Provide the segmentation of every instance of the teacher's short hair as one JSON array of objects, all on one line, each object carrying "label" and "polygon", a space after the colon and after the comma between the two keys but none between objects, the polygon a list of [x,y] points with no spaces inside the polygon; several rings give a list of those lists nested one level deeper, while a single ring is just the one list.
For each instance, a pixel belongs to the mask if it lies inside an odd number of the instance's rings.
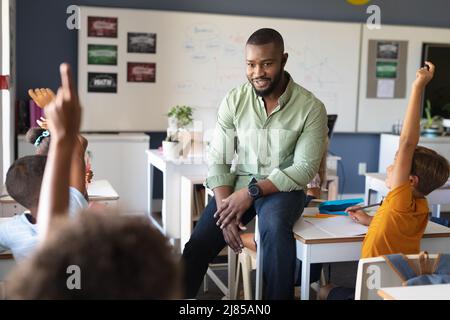
[{"label": "teacher's short hair", "polygon": [[280,33],[277,31],[273,29],[269,28],[263,28],[256,31],[251,35],[247,41],[247,44],[256,45],[262,45],[270,43],[275,43],[276,46],[280,48],[283,53],[284,51],[284,42],[282,37]]}]

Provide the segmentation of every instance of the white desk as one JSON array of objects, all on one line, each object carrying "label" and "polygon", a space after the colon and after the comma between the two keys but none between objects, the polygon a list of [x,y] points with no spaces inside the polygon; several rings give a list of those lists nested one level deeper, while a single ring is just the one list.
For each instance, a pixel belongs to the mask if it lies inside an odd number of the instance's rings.
[{"label": "white desk", "polygon": [[410,286],[403,287],[399,287],[381,288],[377,291],[379,296],[386,300],[450,300],[450,284],[441,284],[437,285]]},{"label": "white desk", "polygon": [[[147,150],[147,173],[148,177],[147,200],[147,214],[156,227],[164,234],[175,241],[174,245],[178,248],[181,247],[179,243],[181,235],[181,217],[180,195],[181,189],[181,177],[184,175],[189,176],[194,175],[207,177],[207,165],[202,156],[190,157],[176,161],[165,158],[160,150]],[[162,211],[162,221],[160,222],[152,215],[153,211],[152,205],[153,195],[153,168],[160,170],[163,174],[163,188]]]},{"label": "white desk", "polygon": [[[365,202],[368,204],[373,203],[380,202],[382,198],[388,194],[389,190],[385,184],[385,180],[387,175],[384,173],[366,173],[365,192]],[[440,188],[433,191],[426,197],[428,201],[432,208],[432,216],[439,217],[441,205],[450,205],[450,187],[448,183]],[[371,197],[374,191],[376,194],[376,200],[372,202]]]},{"label": "white desk", "polygon": [[[115,190],[107,180],[93,180],[88,186],[87,190],[89,198],[89,202],[99,203],[106,206],[111,207],[117,207],[119,199],[119,196]],[[0,217],[10,217],[15,215],[20,214],[28,210],[20,205],[3,190],[2,194],[0,197]]]},{"label": "white desk", "polygon": [[95,202],[112,207],[117,207],[119,199],[119,196],[115,190],[107,180],[93,180],[88,186],[87,191],[89,199],[89,202]]},{"label": "white desk", "polygon": [[[147,188],[146,163],[146,159],[145,150],[148,150],[150,138],[147,134],[141,133],[97,134],[83,133],[83,136],[88,140],[89,144],[87,150],[91,156],[91,166],[96,180],[108,180],[120,196],[120,205],[130,213],[141,214],[145,214],[147,207],[147,201],[145,189]],[[18,156],[33,155],[36,151],[34,145],[25,141],[24,135],[18,135]]]},{"label": "white desk", "polygon": [[[328,263],[354,261],[359,261],[364,235],[359,236],[334,238],[328,234],[305,221],[301,216],[294,226],[293,231],[297,248],[296,252],[297,258],[302,261],[302,282],[307,281],[308,285],[302,285],[301,290],[301,300],[309,300],[309,281],[304,279],[310,279],[310,265],[313,263]],[[421,250],[425,250],[431,253],[450,253],[450,229],[438,224],[429,221],[423,238],[421,242]],[[257,289],[261,288],[262,276],[262,257],[257,257],[257,268],[259,268],[261,276],[257,276]],[[317,212],[317,208],[305,208],[303,214],[312,214]],[[261,298],[262,290],[260,289],[256,291],[256,298]]]},{"label": "white desk", "polygon": [[[295,239],[297,240],[297,258],[302,261],[302,282],[305,283],[310,277],[310,263],[327,263],[353,261],[358,261],[360,258],[362,243],[364,235],[352,237],[334,238],[330,238],[330,235],[310,224],[304,221],[302,216],[294,226],[293,230]],[[450,253],[450,229],[438,224],[429,221],[421,243],[421,250],[425,250],[431,253],[439,252],[440,253]],[[303,285],[301,288],[301,300],[309,300],[309,285]],[[304,214],[317,212],[317,208],[305,208]]]}]

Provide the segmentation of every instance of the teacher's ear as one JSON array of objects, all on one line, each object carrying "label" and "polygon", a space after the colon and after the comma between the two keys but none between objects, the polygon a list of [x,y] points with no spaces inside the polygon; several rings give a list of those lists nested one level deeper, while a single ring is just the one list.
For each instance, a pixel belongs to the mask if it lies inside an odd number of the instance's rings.
[{"label": "teacher's ear", "polygon": [[286,65],[288,58],[288,53],[284,53],[282,57],[282,66],[284,67]]}]

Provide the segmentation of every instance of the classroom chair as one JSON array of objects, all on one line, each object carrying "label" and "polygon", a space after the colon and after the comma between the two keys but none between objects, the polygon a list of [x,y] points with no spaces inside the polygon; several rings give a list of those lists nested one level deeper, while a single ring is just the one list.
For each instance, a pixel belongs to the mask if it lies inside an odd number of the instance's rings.
[{"label": "classroom chair", "polygon": [[[388,287],[401,287],[402,283],[399,277],[391,267],[386,262],[383,257],[378,257],[374,258],[359,259],[356,283],[355,294],[355,300],[383,300],[377,293],[379,288]],[[419,254],[414,255],[406,255],[413,264],[412,267],[418,270],[419,266]],[[429,254],[430,262],[434,262],[437,258],[437,254]]]},{"label": "classroom chair", "polygon": [[[246,233],[241,235],[242,240],[244,245],[242,252],[238,256],[237,260],[236,280],[233,294],[232,299],[237,300],[239,292],[240,277],[242,272],[243,289],[244,295],[244,300],[252,300],[253,298],[251,282],[251,272],[257,268],[257,249],[255,241],[254,242],[255,234],[253,233]],[[316,282],[310,284],[312,289],[317,293],[319,292],[320,286],[324,286],[326,284],[325,275],[322,268],[320,280]]]}]

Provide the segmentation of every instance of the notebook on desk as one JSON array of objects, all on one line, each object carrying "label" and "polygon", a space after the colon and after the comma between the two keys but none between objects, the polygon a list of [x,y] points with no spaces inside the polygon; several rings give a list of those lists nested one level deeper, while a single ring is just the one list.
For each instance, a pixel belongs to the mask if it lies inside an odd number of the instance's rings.
[{"label": "notebook on desk", "polygon": [[339,216],[337,217],[332,217],[324,219],[314,218],[303,218],[306,222],[311,224],[322,231],[330,235],[330,237],[336,237],[338,238],[343,237],[347,237],[358,236],[363,235],[367,233],[368,227],[359,224],[353,221],[347,216]]}]

